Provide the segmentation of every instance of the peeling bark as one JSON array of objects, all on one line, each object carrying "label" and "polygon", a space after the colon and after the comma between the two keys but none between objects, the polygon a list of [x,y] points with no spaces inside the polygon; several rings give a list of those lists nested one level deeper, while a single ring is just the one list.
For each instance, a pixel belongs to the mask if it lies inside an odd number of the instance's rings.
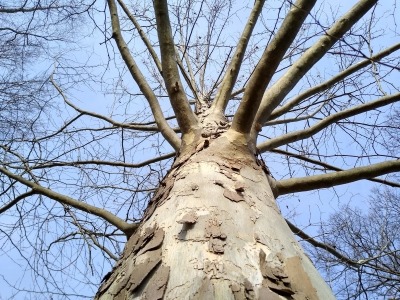
[{"label": "peeling bark", "polygon": [[232,138],[227,131],[218,137],[210,139],[207,147],[197,148],[205,141],[201,136],[194,147],[189,147],[193,152],[181,154],[170,171],[161,183],[144,216],[140,227],[129,240],[120,260],[97,294],[96,299],[334,299],[329,288],[319,275],[298,244],[276,205],[269,183],[268,174],[243,140]]}]

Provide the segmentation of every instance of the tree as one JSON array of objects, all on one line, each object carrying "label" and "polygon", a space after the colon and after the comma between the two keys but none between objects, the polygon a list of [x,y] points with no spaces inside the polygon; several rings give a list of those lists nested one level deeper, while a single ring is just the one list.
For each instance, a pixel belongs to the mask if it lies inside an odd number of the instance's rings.
[{"label": "tree", "polygon": [[[230,1],[189,1],[169,3],[160,0],[140,5],[108,0],[105,14],[101,3],[74,3],[69,8],[81,15],[87,13],[94,32],[103,31],[101,44],[106,46],[108,62],[104,64],[90,60],[61,62],[60,55],[51,56],[58,63],[49,75],[48,87],[56,91],[63,104],[51,109],[47,117],[36,114],[40,129],[30,127],[32,135],[2,140],[1,180],[3,205],[0,212],[11,219],[2,222],[4,244],[15,246],[37,275],[39,291],[71,297],[79,291],[65,277],[97,285],[86,274],[103,273],[104,261],[117,261],[115,267],[105,277],[96,295],[97,299],[158,298],[199,299],[333,299],[333,294],[298,244],[275,201],[277,197],[294,193],[332,187],[363,179],[367,179],[398,187],[398,183],[374,177],[400,171],[399,157],[381,151],[382,118],[400,98],[395,72],[399,70],[398,43],[383,49],[378,44],[382,35],[378,14],[382,12],[377,0],[359,0],[340,17],[333,9],[310,0],[265,2],[260,0],[241,6]],[[80,64],[85,67],[78,70],[94,74],[84,78],[101,84],[102,92],[114,96],[115,102],[109,114],[79,107],[74,99],[81,83],[70,70]],[[41,12],[42,6],[25,4],[5,10]],[[235,24],[245,13],[249,16],[237,38]],[[68,274],[65,265],[72,265],[82,276]],[[282,157],[287,165],[271,162],[271,157]],[[332,158],[340,157],[346,169],[340,169]],[[140,163],[131,163],[140,155],[147,159]],[[72,13],[60,20],[61,24],[76,15]],[[54,4],[48,4],[42,11],[51,12]],[[351,142],[354,147],[349,152],[343,144]],[[62,5],[57,5],[57,17],[64,10]],[[16,243],[15,233],[23,233]],[[29,250],[36,255],[25,255]]]},{"label": "tree", "polygon": [[[345,299],[377,299],[381,297],[385,299],[398,299],[400,295],[399,284],[400,277],[399,268],[399,223],[398,219],[399,195],[395,190],[387,189],[383,191],[375,190],[369,201],[370,207],[366,213],[349,205],[343,206],[340,211],[332,214],[329,220],[321,229],[321,237],[325,245],[321,248],[312,248],[313,256],[315,260],[327,274],[338,291],[338,298]],[[315,244],[316,240],[308,240]]]}]

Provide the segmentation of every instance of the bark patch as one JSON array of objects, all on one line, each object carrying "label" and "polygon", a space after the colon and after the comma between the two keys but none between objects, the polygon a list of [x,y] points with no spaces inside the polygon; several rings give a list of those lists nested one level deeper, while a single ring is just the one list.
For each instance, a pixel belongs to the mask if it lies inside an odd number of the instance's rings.
[{"label": "bark patch", "polygon": [[195,300],[214,299],[215,299],[214,294],[214,287],[211,282],[209,278],[205,277],[203,280],[202,284],[195,294],[194,295],[192,299]]},{"label": "bark patch", "polygon": [[204,272],[210,276],[210,278],[214,278],[216,279],[221,278],[223,273],[224,273],[224,267],[222,262],[215,260],[212,261],[208,259],[205,259],[204,262]]},{"label": "bark patch", "polygon": [[170,192],[174,186],[175,180],[174,174],[176,170],[174,170],[167,174],[166,176],[161,182],[159,187],[154,195],[150,201],[142,219],[142,223],[143,222],[149,219],[154,212],[156,208],[156,207],[161,205],[165,202],[168,197]]},{"label": "bark patch", "polygon": [[[112,291],[110,293],[121,298],[121,299],[125,299],[122,297],[129,291],[133,292],[146,278],[150,273],[161,261],[161,250],[157,250],[159,251],[154,251],[154,255],[146,261],[133,267],[125,265],[122,272],[117,275],[115,282],[115,286],[111,287]],[[128,272],[128,274],[125,273]]]},{"label": "bark patch", "polygon": [[259,290],[259,300],[280,300],[282,299],[278,295],[267,288],[265,287],[261,287]]},{"label": "bark patch", "polygon": [[215,219],[209,219],[205,229],[205,237],[209,239],[209,252],[219,254],[223,254],[224,252],[224,247],[226,244],[225,239],[226,241],[227,235],[222,232],[221,228],[221,224],[222,224],[219,220]]},{"label": "bark patch", "polygon": [[270,266],[266,260],[266,255],[264,251],[260,249],[260,270],[264,279],[262,285],[263,287],[267,288],[272,291],[279,295],[287,297],[289,299],[294,299],[290,296],[295,295],[296,291],[291,284],[291,279],[280,267],[276,266]]},{"label": "bark patch", "polygon": [[239,181],[235,182],[234,186],[235,190],[239,193],[244,192],[245,188],[245,186],[243,182]]},{"label": "bark patch", "polygon": [[218,254],[223,254],[224,252],[224,247],[226,244],[226,242],[220,239],[216,238],[210,238],[209,243],[209,248],[208,250],[213,253]]},{"label": "bark patch", "polygon": [[142,249],[138,254],[139,255],[144,253],[150,250],[153,250],[159,248],[162,244],[164,237],[165,233],[164,230],[160,229],[158,229],[154,234],[154,235],[151,239]]},{"label": "bark patch", "polygon": [[224,183],[223,182],[219,180],[215,180],[214,183],[216,185],[221,186],[219,187],[224,187]]},{"label": "bark patch", "polygon": [[231,289],[235,300],[246,300],[244,293],[244,291],[241,286],[240,284],[233,282],[230,287]]},{"label": "bark patch", "polygon": [[245,293],[246,299],[254,299],[255,297],[254,289],[252,284],[251,283],[248,279],[245,279],[244,281]]},{"label": "bark patch", "polygon": [[236,191],[232,191],[228,189],[225,189],[223,193],[224,197],[225,197],[230,200],[236,202],[244,201],[244,197],[240,193]]},{"label": "bark patch", "polygon": [[292,297],[295,299],[301,299],[318,300],[318,298],[316,290],[313,286],[308,275],[304,270],[299,257],[292,257],[287,259],[285,263],[286,265],[285,269],[288,274],[290,274],[290,277],[292,285],[299,290],[306,291],[306,294],[300,293],[302,294],[298,293]]},{"label": "bark patch", "polygon": [[170,269],[169,267],[161,265],[157,270],[148,283],[144,292],[144,298],[142,299],[155,300],[162,299],[164,295],[167,285],[169,279]]},{"label": "bark patch", "polygon": [[[150,228],[146,228],[144,234],[140,236],[136,243],[135,244],[133,249],[133,253],[136,253],[149,242],[154,235],[154,233],[156,229],[155,227],[148,227]],[[138,235],[140,234],[138,231]]]},{"label": "bark patch", "polygon": [[198,217],[195,212],[192,211],[184,215],[181,219],[177,221],[177,223],[182,224],[190,224],[188,225],[195,224],[197,221]]},{"label": "bark patch", "polygon": [[267,166],[266,165],[261,155],[261,154],[260,152],[258,157],[256,157],[256,162],[258,166],[260,166],[266,175],[271,175],[271,173]]},{"label": "bark patch", "polygon": [[135,290],[143,281],[146,277],[150,275],[151,271],[161,263],[161,251],[154,251],[151,258],[150,258],[145,262],[142,263],[135,266],[134,270],[131,275],[129,281],[129,288],[131,292],[135,291]]},{"label": "bark patch", "polygon": [[251,283],[246,279],[245,279],[243,285],[239,284],[240,283],[233,282],[230,286],[231,289],[235,300],[251,300],[255,299],[255,295],[253,287]]}]

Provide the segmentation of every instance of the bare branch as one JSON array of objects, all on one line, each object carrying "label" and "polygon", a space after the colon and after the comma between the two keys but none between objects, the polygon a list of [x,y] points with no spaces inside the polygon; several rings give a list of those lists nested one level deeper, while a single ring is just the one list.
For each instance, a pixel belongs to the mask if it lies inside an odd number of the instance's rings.
[{"label": "bare branch", "polygon": [[77,233],[81,235],[89,247],[91,247],[92,246],[88,240],[87,240],[86,236],[89,236],[95,246],[97,246],[100,250],[104,252],[111,258],[116,262],[119,258],[115,255],[108,249],[99,243],[93,232],[93,231],[87,229],[83,226],[80,223],[74,212],[70,210],[68,206],[67,205],[63,205],[66,211],[71,217],[73,221],[72,222],[79,230]]},{"label": "bare branch", "polygon": [[[269,151],[271,152],[281,154],[287,156],[293,157],[307,162],[312,164],[321,166],[328,170],[339,171],[343,171],[343,169],[337,167],[318,160],[312,159],[303,155],[293,153],[279,149],[273,149]],[[400,187],[400,184],[395,182],[381,179],[377,178],[369,178],[367,180],[387,185],[393,187]]]},{"label": "bare branch", "polygon": [[110,223],[126,234],[130,236],[132,233],[138,226],[137,224],[130,224],[121,219],[108,211],[78,200],[74,199],[70,197],[56,192],[24,178],[11,172],[5,168],[0,167],[0,172],[8,177],[17,181],[26,186],[31,188],[33,193],[40,194],[47,197],[52,199],[62,204],[68,205],[80,210],[97,216],[101,218]]},{"label": "bare branch", "polygon": [[165,0],[154,1],[154,8],[156,16],[157,28],[158,36],[160,45],[163,76],[168,94],[178,122],[183,134],[191,132],[197,125],[197,119],[190,106],[182,85],[179,75],[179,73],[176,61],[176,54],[169,17],[167,1]]},{"label": "bare branch", "polygon": [[161,109],[156,96],[138,67],[129,50],[127,45],[122,36],[120,26],[117,8],[114,0],[108,0],[108,5],[111,17],[112,23],[113,37],[117,45],[121,55],[126,65],[135,81],[146,98],[149,104],[160,132],[176,151],[180,146],[180,139],[167,123]]},{"label": "bare branch", "polygon": [[322,38],[305,52],[289,69],[272,87],[268,89],[264,96],[257,114],[255,124],[263,124],[268,120],[273,110],[282,102],[284,98],[307,72],[311,69],[344,34],[376,4],[378,0],[360,0],[342,17],[330,28]]},{"label": "bare branch", "polygon": [[115,255],[107,248],[99,243],[97,239],[94,235],[89,233],[90,234],[88,234],[94,245],[98,247],[99,249],[105,253],[111,258],[115,261],[118,261],[119,257]]},{"label": "bare branch", "polygon": [[264,152],[282,145],[290,143],[304,139],[314,135],[328,126],[340,120],[363,113],[398,101],[400,100],[400,93],[397,94],[386,96],[370,102],[356,106],[329,116],[317,123],[307,129],[291,132],[287,134],[274,138],[262,143],[257,146],[260,152]]},{"label": "bare branch", "polygon": [[282,106],[274,110],[271,114],[271,116],[267,119],[272,120],[277,118],[287,112],[296,105],[309,97],[327,89],[331,87],[338,82],[342,80],[348,76],[352,74],[374,62],[376,62],[396,51],[400,49],[400,42],[384,50],[377,54],[354,65],[341,72],[335,76],[324,82],[318,85],[313,87],[297,96]]},{"label": "bare branch", "polygon": [[125,128],[134,130],[147,131],[159,131],[159,128],[155,126],[151,126],[135,124],[127,123],[121,123],[103,115],[88,111],[82,109],[76,106],[71,102],[69,101],[64,93],[61,89],[55,82],[53,78],[51,76],[50,81],[62,97],[65,103],[79,113],[79,115],[69,122],[68,125],[73,121],[74,121],[80,117],[81,115],[85,115],[100,119],[105,121],[111,124],[116,127]]},{"label": "bare branch", "polygon": [[139,34],[146,47],[154,61],[160,73],[162,74],[162,68],[161,63],[157,55],[157,54],[151,44],[145,33],[136,19],[131,13],[128,8],[122,0],[117,0],[119,4],[123,10],[135,27]]},{"label": "bare branch", "polygon": [[243,96],[242,100],[233,120],[231,129],[244,134],[249,134],[251,130],[253,122],[255,116],[263,96],[265,90],[285,53],[295,38],[309,12],[315,4],[315,0],[297,0],[285,18],[280,28],[264,52],[258,64],[250,78]]},{"label": "bare branch", "polygon": [[[33,170],[38,169],[43,169],[53,167],[67,166],[94,165],[103,165],[119,167],[135,168],[139,168],[160,161],[170,158],[174,157],[176,155],[175,151],[167,154],[134,164],[132,163],[128,163],[115,161],[93,160],[82,160],[67,162],[53,161],[38,165],[29,167]],[[19,168],[14,168],[17,169]]]},{"label": "bare branch", "polygon": [[[182,62],[179,58],[177,52],[176,59],[177,63],[180,71],[184,78],[187,84],[191,90],[196,100],[200,101],[202,100],[200,96],[199,98],[198,91],[192,72],[191,71],[190,72],[191,68],[189,64],[189,75],[186,71]],[[187,58],[186,61],[187,65],[189,62],[189,61]],[[187,57],[186,53],[184,53],[185,57]],[[178,51],[178,49],[175,50]]]},{"label": "bare branch", "polygon": [[0,207],[0,214],[6,211],[15,205],[22,200],[26,198],[35,194],[37,194],[32,190],[29,191],[18,196],[14,199],[8,203],[6,204],[2,207]]},{"label": "bare branch", "polygon": [[59,10],[65,9],[67,8],[71,8],[71,6],[63,5],[56,5],[42,6],[39,2],[38,5],[31,7],[25,7],[25,5],[20,7],[6,7],[2,5],[0,7],[0,13],[6,13],[10,14],[19,13],[26,13],[40,11]]},{"label": "bare branch", "polygon": [[351,266],[358,266],[361,264],[355,261],[354,261],[340,253],[334,248],[331,246],[324,243],[322,243],[313,238],[300,229],[292,223],[289,220],[285,219],[289,227],[294,234],[301,238],[315,247],[320,248],[328,252],[345,263]]},{"label": "bare branch", "polygon": [[200,96],[199,95],[199,89],[196,83],[195,77],[194,75],[192,66],[189,58],[188,55],[186,47],[185,46],[183,50],[181,50],[183,53],[183,57],[185,61],[186,65],[188,69],[188,75],[187,73],[183,66],[183,64],[179,59],[179,57],[177,58],[180,69],[183,75],[185,76],[186,75],[185,80],[191,83],[190,84],[188,83],[194,95],[197,100],[202,100]]},{"label": "bare branch", "polygon": [[312,176],[275,181],[275,188],[278,195],[281,195],[298,192],[307,191],[324,188],[329,188],[335,186],[353,182],[358,180],[367,179],[386,174],[400,171],[400,160],[394,160],[373,164],[368,166],[358,167],[348,170]]},{"label": "bare branch", "polygon": [[317,113],[321,111],[324,106],[326,102],[325,100],[319,107],[309,114],[305,115],[298,115],[292,118],[283,119],[271,120],[266,122],[263,126],[268,126],[282,124],[286,124],[294,122],[298,122],[306,120],[314,117]]},{"label": "bare branch", "polygon": [[214,113],[221,114],[224,112],[231,95],[234,86],[237,79],[247,46],[254,28],[257,22],[259,16],[262,10],[265,0],[256,0],[252,10],[243,31],[232,59],[223,79],[221,86],[218,91],[212,106]]}]

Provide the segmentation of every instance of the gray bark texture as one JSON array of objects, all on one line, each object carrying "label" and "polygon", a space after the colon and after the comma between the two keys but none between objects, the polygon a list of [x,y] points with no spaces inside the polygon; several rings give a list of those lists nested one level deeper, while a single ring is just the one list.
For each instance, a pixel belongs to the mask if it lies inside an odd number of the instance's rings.
[{"label": "gray bark texture", "polygon": [[96,299],[282,299],[334,299],[332,293],[298,243],[279,211],[269,184],[270,179],[268,171],[249,149],[245,140],[236,135],[231,130],[214,139],[200,138],[196,148],[190,147],[177,158],[171,170],[163,180],[149,205],[139,228],[130,238],[118,263],[105,280],[96,295]]}]

